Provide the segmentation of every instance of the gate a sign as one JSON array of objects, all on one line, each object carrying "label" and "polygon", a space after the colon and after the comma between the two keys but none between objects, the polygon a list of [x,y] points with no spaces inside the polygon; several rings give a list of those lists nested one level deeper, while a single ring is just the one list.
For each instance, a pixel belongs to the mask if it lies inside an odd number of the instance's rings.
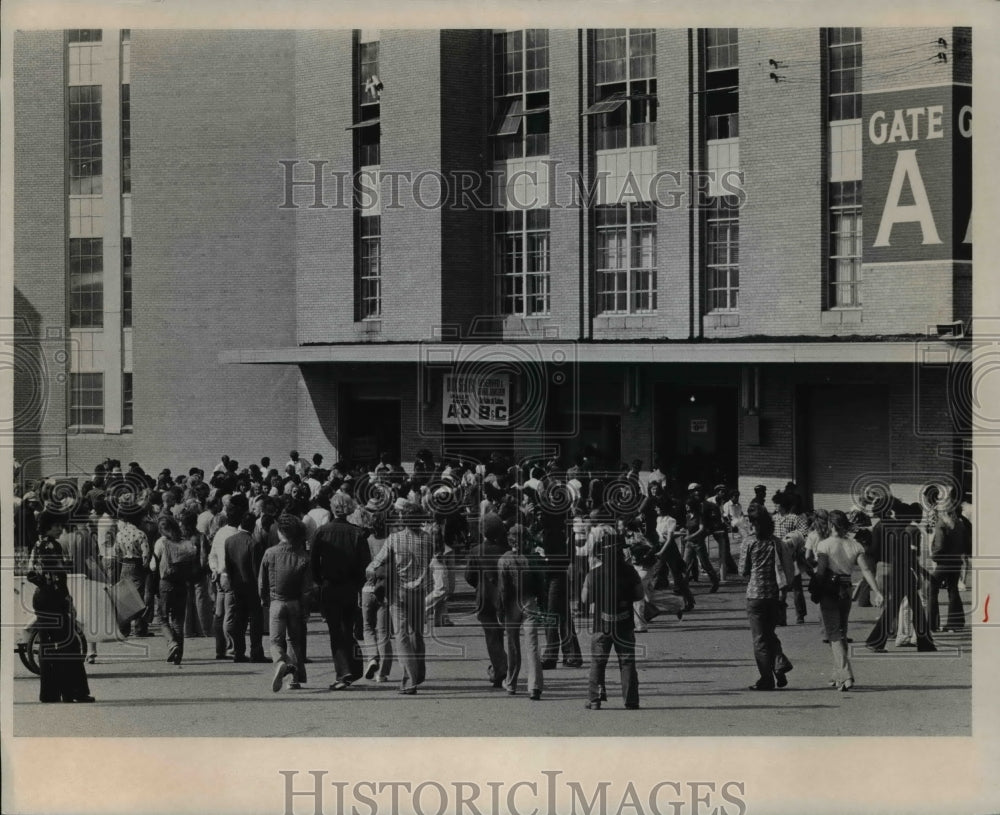
[{"label": "gate a sign", "polygon": [[864,97],[863,142],[864,260],[865,264],[930,260],[971,259],[971,132],[972,122],[971,87],[952,85],[869,94]]}]

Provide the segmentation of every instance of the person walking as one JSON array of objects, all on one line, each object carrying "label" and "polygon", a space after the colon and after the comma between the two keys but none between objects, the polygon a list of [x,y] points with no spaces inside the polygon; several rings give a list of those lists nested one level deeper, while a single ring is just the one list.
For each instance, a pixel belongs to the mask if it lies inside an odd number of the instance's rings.
[{"label": "person walking", "polygon": [[190,542],[198,551],[198,567],[188,595],[187,615],[194,616],[192,620],[185,619],[185,637],[200,636],[208,637],[212,635],[213,617],[213,603],[211,594],[210,571],[208,564],[208,548],[205,537],[198,529],[198,514],[190,508],[182,512],[179,521],[182,537]]},{"label": "person walking", "polygon": [[[958,586],[964,552],[972,547],[966,545],[967,534],[971,539],[971,527],[968,532],[954,508],[954,499],[950,492],[943,497],[936,512],[930,547],[930,557],[933,562],[930,581],[929,613],[932,631],[960,631],[965,625],[964,606]],[[947,616],[942,623],[940,615],[938,595],[942,588],[946,589],[948,600]]]},{"label": "person walking", "polygon": [[635,637],[632,604],[644,595],[638,572],[625,561],[623,547],[618,539],[605,539],[600,556],[600,563],[590,571],[585,579],[581,597],[584,604],[593,604],[591,651],[591,662],[588,686],[589,700],[585,707],[590,710],[599,710],[606,699],[605,683],[606,669],[612,647],[616,652],[621,677],[622,695],[626,709],[639,709],[638,676],[635,663]]},{"label": "person walking", "polygon": [[293,515],[283,514],[276,521],[279,544],[267,549],[263,554],[258,579],[259,596],[268,598],[270,656],[275,665],[271,691],[276,692],[281,690],[286,676],[291,676],[289,689],[298,689],[307,679],[305,663],[306,616],[305,599],[311,584],[310,562],[305,550],[306,526]]},{"label": "person walking", "polygon": [[541,698],[544,683],[539,635],[543,631],[545,592],[543,565],[541,559],[534,551],[534,540],[523,525],[515,525],[508,532],[507,538],[510,549],[498,560],[500,603],[503,610],[507,667],[507,671],[503,686],[511,696],[516,694],[523,653],[521,643],[523,630],[527,654],[527,682],[530,700],[536,701]]},{"label": "person walking", "polygon": [[224,554],[226,541],[239,531],[239,524],[248,511],[247,499],[240,494],[230,496],[224,507],[210,521],[208,528],[212,543],[209,551],[208,560],[212,586],[215,593],[213,628],[215,639],[215,660],[227,660],[233,647],[228,637],[225,626],[226,602],[228,579],[224,579],[225,563]]},{"label": "person walking", "polygon": [[[364,646],[366,654],[365,678],[380,683],[387,682],[393,662],[390,615],[387,594],[387,564],[381,564],[366,581],[361,590],[361,600]],[[380,512],[373,517],[371,534],[367,538],[372,561],[385,544],[388,536],[386,513]]]},{"label": "person walking", "polygon": [[374,578],[378,569],[388,563],[387,582],[391,618],[396,640],[396,651],[404,670],[399,692],[405,695],[415,695],[417,687],[425,682],[426,662],[423,629],[425,610],[425,598],[429,581],[429,567],[432,554],[432,539],[422,527],[422,511],[419,504],[399,498],[396,503],[398,526],[369,564],[366,573],[369,578]]},{"label": "person walking", "polygon": [[495,689],[501,687],[506,677],[508,668],[504,646],[504,633],[499,591],[498,561],[504,553],[507,530],[498,516],[490,514],[483,521],[483,540],[471,549],[464,579],[476,590],[476,617],[482,627],[490,663],[487,672],[489,681]]},{"label": "person walking", "polygon": [[718,591],[720,584],[720,580],[710,560],[706,543],[706,539],[708,532],[704,524],[704,512],[698,490],[694,490],[685,502],[685,519],[683,535],[684,547],[683,559],[687,570],[691,572],[696,562],[700,564],[711,582],[710,594]]},{"label": "person walking", "polygon": [[[239,522],[239,531],[226,539],[223,552],[222,586],[225,593],[225,613],[224,626],[226,634],[234,649],[233,662],[271,663],[271,659],[263,653],[261,607],[258,585],[258,571],[254,557],[254,546],[252,534],[256,523],[255,517],[248,512]],[[246,656],[246,634],[249,626],[250,656]]]},{"label": "person walking", "polygon": [[863,577],[870,588],[874,606],[881,606],[884,599],[873,574],[866,561],[864,547],[849,536],[850,525],[845,513],[835,510],[830,512],[829,519],[831,535],[818,543],[816,550],[817,559],[816,578],[823,582],[825,575],[828,588],[824,589],[819,602],[824,628],[831,645],[834,667],[834,678],[830,684],[842,691],[848,691],[855,685],[855,679],[848,653],[847,628],[852,601],[851,573],[855,565],[859,566]]},{"label": "person walking", "polygon": [[200,571],[199,552],[194,542],[189,538],[183,536],[179,523],[171,517],[162,516],[158,524],[160,536],[154,544],[150,569],[158,574],[160,595],[164,610],[165,621],[164,632],[169,642],[167,661],[180,667],[183,656],[188,595]]},{"label": "person walking", "polygon": [[752,638],[754,656],[759,675],[757,682],[749,687],[756,691],[770,691],[787,686],[787,673],[792,670],[792,664],[783,651],[781,643],[776,633],[779,617],[780,595],[777,570],[781,570],[786,580],[791,579],[790,565],[778,550],[782,543],[775,537],[774,521],[761,503],[750,503],[747,514],[751,530],[745,538],[742,556],[741,573],[748,578],[746,594],[747,600],[747,612]]},{"label": "person walking", "polygon": [[336,680],[329,688],[335,691],[344,690],[363,675],[360,652],[355,636],[355,623],[359,613],[361,589],[365,582],[365,572],[370,560],[370,552],[365,532],[346,521],[354,508],[354,500],[339,490],[330,501],[333,520],[319,529],[313,542],[310,558],[313,578],[320,589],[320,599],[329,634],[331,652],[336,672]]},{"label": "person walking", "polygon": [[28,557],[27,580],[36,587],[32,600],[33,611],[44,624],[40,626],[41,642],[39,652],[40,702],[93,702],[84,665],[84,656],[76,630],[76,616],[72,598],[69,593],[67,580],[70,570],[70,565],[58,541],[63,531],[64,517],[43,510],[37,518],[36,527],[39,537]]},{"label": "person walking", "polygon": [[[146,533],[140,526],[144,521],[147,509],[142,504],[124,498],[118,503],[115,537],[115,556],[120,568],[119,579],[131,582],[148,608],[150,599],[146,597],[147,575],[147,567],[151,554],[149,539]],[[153,635],[149,632],[145,607],[130,619],[119,621],[120,634],[127,637],[131,633],[138,637],[148,637]]]}]

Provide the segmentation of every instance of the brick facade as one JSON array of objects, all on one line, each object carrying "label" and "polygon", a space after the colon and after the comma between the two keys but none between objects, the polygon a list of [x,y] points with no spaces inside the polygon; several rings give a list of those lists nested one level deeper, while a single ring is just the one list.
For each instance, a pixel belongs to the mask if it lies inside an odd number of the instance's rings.
[{"label": "brick facade", "polygon": [[[699,90],[702,67],[699,31],[656,31],[657,123],[655,170],[680,176],[662,179],[658,192],[684,196],[657,213],[657,310],[647,315],[594,315],[594,243],[588,210],[570,204],[574,173],[591,182],[596,164],[586,110],[591,97],[590,35],[576,30],[552,30],[549,39],[550,154],[559,194],[550,215],[551,314],[536,319],[495,320],[492,213],[440,206],[438,177],[492,168],[492,34],[481,30],[380,31],[382,318],[360,323],[356,318],[355,212],[335,176],[355,170],[357,47],[351,31],[132,31],[131,45],[134,313],[134,434],[66,436],[66,387],[57,364],[45,368],[46,410],[22,421],[18,457],[48,442],[46,458],[85,472],[106,455],[179,471],[194,463],[209,467],[224,451],[244,463],[267,453],[277,462],[291,447],[336,458],[351,433],[341,407],[351,397],[399,400],[401,458],[409,462],[421,447],[442,450],[440,371],[423,390],[417,350],[412,364],[367,364],[368,344],[433,342],[454,326],[462,337],[501,325],[506,335],[620,343],[622,364],[584,365],[574,371],[580,402],[563,390],[551,411],[617,416],[622,460],[642,459],[647,469],[668,432],[656,394],[690,386],[728,386],[737,399],[742,372],[719,342],[718,361],[697,366],[637,364],[626,342],[912,335],[971,314],[971,266],[950,260],[881,266],[864,278],[864,308],[847,318],[825,308],[824,284],[828,244],[825,37],[819,29],[754,29],[739,30],[740,154],[747,198],[740,215],[740,308],[726,321],[703,314],[703,215],[690,213],[689,174],[706,163]],[[57,32],[15,36],[15,309],[27,333],[63,347],[66,341],[66,228],[64,36]],[[863,365],[848,374],[819,366],[785,366],[760,362],[760,444],[751,444],[740,408],[736,463],[742,490],[803,478],[801,425],[795,394],[827,382],[881,382],[888,387],[891,425],[889,472],[913,473],[940,467],[939,445],[954,438],[943,384],[926,396],[937,405],[920,412],[913,399],[915,374],[907,365]],[[863,92],[874,93],[902,84],[968,82],[967,31],[944,29],[865,29]],[[299,349],[322,344],[351,344],[354,362],[258,366],[220,363],[219,353],[244,349]],[[904,67],[940,36],[954,45],[955,60],[908,75]],[[323,196],[300,184],[287,208],[284,161],[293,163],[295,180],[310,180],[318,161]],[[523,431],[513,445],[526,453],[550,442]],[[31,401],[31,381],[22,373],[15,387],[19,407]],[[387,175],[401,172],[399,207],[391,207]],[[638,376],[638,402],[626,402],[626,377]],[[422,174],[426,206],[415,205],[412,181]],[[912,429],[918,412],[930,424],[930,437]],[[916,489],[902,474],[900,489]]]}]

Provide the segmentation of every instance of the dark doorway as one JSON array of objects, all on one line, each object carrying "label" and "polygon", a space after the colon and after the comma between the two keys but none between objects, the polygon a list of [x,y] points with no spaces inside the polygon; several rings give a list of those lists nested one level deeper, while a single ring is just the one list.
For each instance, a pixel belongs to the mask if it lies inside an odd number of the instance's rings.
[{"label": "dark doorway", "polygon": [[344,422],[340,433],[342,454],[352,466],[357,465],[374,468],[382,453],[388,453],[393,462],[399,463],[401,451],[401,409],[399,400],[377,399],[347,399],[344,408]]},{"label": "dark doorway", "polygon": [[667,473],[673,476],[676,482],[699,482],[708,489],[716,483],[736,484],[738,475],[738,388],[734,386],[689,386],[671,383],[660,383],[655,389],[655,419],[654,436],[656,453]]},{"label": "dark doorway", "polygon": [[559,414],[555,416],[557,436],[553,436],[551,443],[559,446],[560,454],[566,466],[571,465],[577,458],[586,457],[590,459],[592,469],[616,471],[621,463],[621,416],[617,414],[579,413],[575,414]]}]

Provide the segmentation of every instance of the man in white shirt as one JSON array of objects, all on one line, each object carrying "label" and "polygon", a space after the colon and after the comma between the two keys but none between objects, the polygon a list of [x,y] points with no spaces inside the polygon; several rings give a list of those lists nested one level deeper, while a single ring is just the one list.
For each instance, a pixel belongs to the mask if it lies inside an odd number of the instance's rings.
[{"label": "man in white shirt", "polygon": [[229,497],[225,507],[226,525],[219,528],[212,539],[208,560],[213,585],[216,593],[213,625],[216,643],[215,659],[220,660],[227,659],[228,639],[224,630],[226,582],[225,575],[225,544],[229,537],[239,532],[239,523],[249,510],[246,498],[239,493]]},{"label": "man in white shirt", "polygon": [[307,465],[305,461],[301,459],[297,450],[292,450],[290,453],[290,459],[286,464],[286,471],[290,465],[296,474],[301,478],[306,474]]}]

